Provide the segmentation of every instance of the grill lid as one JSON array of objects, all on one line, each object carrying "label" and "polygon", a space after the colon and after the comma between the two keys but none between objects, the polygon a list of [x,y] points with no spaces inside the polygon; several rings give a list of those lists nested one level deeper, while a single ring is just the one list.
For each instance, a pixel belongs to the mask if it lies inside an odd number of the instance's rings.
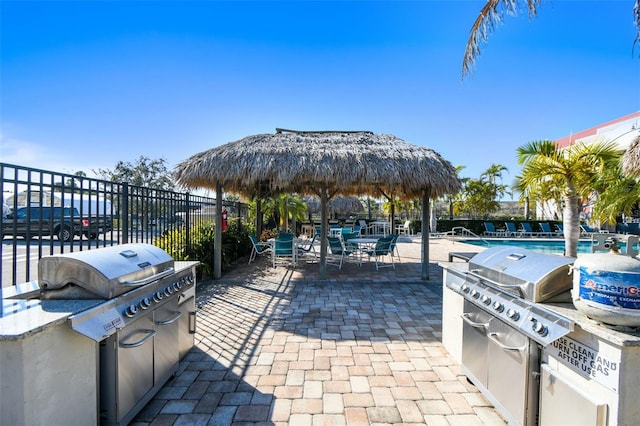
[{"label": "grill lid", "polygon": [[535,302],[541,302],[572,288],[572,279],[569,266],[574,262],[576,258],[546,254],[511,246],[501,246],[487,249],[477,254],[469,260],[469,273],[517,296]]},{"label": "grill lid", "polygon": [[38,266],[38,281],[41,291],[41,297],[47,299],[109,299],[156,280],[172,274],[174,263],[173,258],[160,248],[149,244],[133,243],[64,254],[47,256],[40,259]]}]

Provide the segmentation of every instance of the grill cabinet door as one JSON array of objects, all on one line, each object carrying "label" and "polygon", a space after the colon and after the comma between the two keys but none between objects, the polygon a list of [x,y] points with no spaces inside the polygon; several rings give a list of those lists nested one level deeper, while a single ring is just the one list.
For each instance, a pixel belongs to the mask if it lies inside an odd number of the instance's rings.
[{"label": "grill cabinet door", "polygon": [[520,425],[535,425],[535,415],[537,415],[537,381],[534,375],[534,367],[537,372],[537,345],[526,336],[499,319],[493,317],[487,334],[489,342],[488,355],[488,390],[502,406],[503,412],[510,423]]},{"label": "grill cabinet door", "polygon": [[156,332],[157,333],[154,339],[155,350],[154,383],[161,386],[177,369],[179,358],[179,341],[178,332],[179,320],[182,314],[178,309],[178,297],[173,297],[170,301],[157,308],[154,312],[154,320]]},{"label": "grill cabinet door", "polygon": [[492,316],[465,299],[462,317],[463,321],[463,326],[462,365],[469,379],[475,384],[486,388],[488,381],[488,347],[487,328],[491,320]]}]

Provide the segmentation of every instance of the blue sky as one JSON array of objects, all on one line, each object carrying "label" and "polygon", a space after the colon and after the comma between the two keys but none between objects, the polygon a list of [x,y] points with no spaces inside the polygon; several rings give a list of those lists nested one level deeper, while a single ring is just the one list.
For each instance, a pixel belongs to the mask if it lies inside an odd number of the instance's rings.
[{"label": "blue sky", "polygon": [[166,159],[170,167],[196,153],[256,133],[272,133],[276,127],[304,130],[367,130],[395,135],[409,142],[436,150],[454,165],[465,165],[462,176],[477,177],[493,163],[508,167],[502,181],[508,185],[519,172],[515,148],[535,139],[555,139],[640,110],[640,48],[632,51],[635,32],[632,16],[633,0],[581,1],[543,1],[537,18],[507,17],[483,47],[472,74],[462,81],[461,64],[468,33],[484,1],[312,1],[230,1],[0,1],[0,161],[70,173],[114,167],[118,161],[134,161],[140,156]]}]

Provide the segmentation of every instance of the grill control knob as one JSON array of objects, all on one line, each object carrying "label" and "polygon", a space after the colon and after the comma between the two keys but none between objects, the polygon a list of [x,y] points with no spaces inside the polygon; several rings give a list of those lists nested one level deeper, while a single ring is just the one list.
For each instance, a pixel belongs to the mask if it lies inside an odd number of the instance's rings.
[{"label": "grill control knob", "polygon": [[179,281],[178,281],[174,283],[173,286],[176,291],[179,291],[182,287],[182,283]]},{"label": "grill control knob", "polygon": [[464,284],[461,287],[462,292],[467,293],[469,293],[470,289],[468,285]]},{"label": "grill control knob", "polygon": [[520,316],[519,312],[511,308],[507,310],[506,314],[508,318],[514,321],[517,321],[520,317]]},{"label": "grill control knob", "polygon": [[168,297],[169,296],[173,293],[173,289],[170,287],[166,287],[164,291],[164,295]]},{"label": "grill control knob", "polygon": [[497,301],[495,301],[492,306],[493,306],[493,308],[496,312],[501,313],[504,311],[504,306],[501,302]]},{"label": "grill control knob", "polygon": [[480,293],[475,289],[474,288],[471,292],[471,297],[475,299],[478,299],[480,297]]},{"label": "grill control knob", "polygon": [[129,305],[125,310],[125,315],[130,318],[136,315],[137,311],[137,309],[135,305]]},{"label": "grill control knob", "polygon": [[140,301],[140,307],[144,310],[145,310],[150,307],[151,303],[151,301],[147,296]]},{"label": "grill control knob", "polygon": [[153,297],[154,302],[158,303],[159,302],[163,299],[164,296],[162,292],[159,291],[155,293]]},{"label": "grill control knob", "polygon": [[481,299],[481,302],[487,306],[491,304],[491,297],[487,295],[483,295]]},{"label": "grill control knob", "polygon": [[533,331],[539,335],[544,337],[547,336],[549,331],[547,326],[534,318],[531,318],[532,326]]}]

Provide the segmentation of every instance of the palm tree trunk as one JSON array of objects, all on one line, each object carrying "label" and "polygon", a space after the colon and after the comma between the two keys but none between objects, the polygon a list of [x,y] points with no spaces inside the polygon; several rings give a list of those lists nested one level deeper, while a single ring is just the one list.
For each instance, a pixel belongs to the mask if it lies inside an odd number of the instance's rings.
[{"label": "palm tree trunk", "polygon": [[565,256],[573,257],[577,257],[577,248],[580,232],[579,209],[580,197],[576,195],[567,195],[565,198],[565,203],[563,215],[563,220],[565,244]]}]

